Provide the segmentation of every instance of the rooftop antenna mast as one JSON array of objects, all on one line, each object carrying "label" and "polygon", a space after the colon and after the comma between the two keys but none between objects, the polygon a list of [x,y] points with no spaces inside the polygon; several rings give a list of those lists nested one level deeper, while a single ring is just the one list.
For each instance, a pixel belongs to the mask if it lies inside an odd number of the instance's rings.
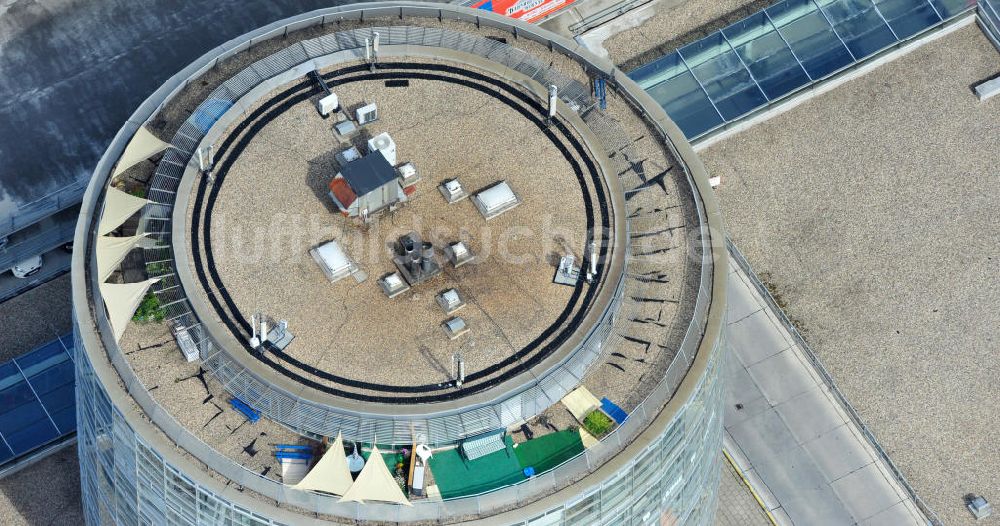
[{"label": "rooftop antenna mast", "polygon": [[556,85],[550,85],[548,89],[549,97],[548,114],[546,120],[546,126],[550,125],[552,121],[556,114],[558,95],[558,89]]},{"label": "rooftop antenna mast", "polygon": [[255,313],[251,315],[250,326],[251,324],[252,334],[249,342],[251,347],[255,349],[259,347],[261,342],[257,334],[257,325],[256,321],[259,315]]},{"label": "rooftop antenna mast", "polygon": [[[214,184],[214,178],[211,173],[214,163],[213,145],[210,145],[203,149],[199,148],[197,151],[197,155],[200,171],[203,176],[208,178],[209,184]],[[206,152],[203,155],[203,150]]]},{"label": "rooftop antenna mast", "polygon": [[591,254],[589,261],[589,267],[587,272],[586,277],[587,282],[592,282],[594,278],[597,274],[597,260],[598,254],[596,244],[593,240],[588,244]]},{"label": "rooftop antenna mast", "polygon": [[463,385],[465,377],[465,363],[460,352],[453,355],[453,363],[456,368],[456,377],[455,386],[459,388]]},{"label": "rooftop antenna mast", "polygon": [[378,58],[380,35],[378,32],[373,32],[372,38],[365,38],[366,61],[369,63],[370,71],[374,72]]}]

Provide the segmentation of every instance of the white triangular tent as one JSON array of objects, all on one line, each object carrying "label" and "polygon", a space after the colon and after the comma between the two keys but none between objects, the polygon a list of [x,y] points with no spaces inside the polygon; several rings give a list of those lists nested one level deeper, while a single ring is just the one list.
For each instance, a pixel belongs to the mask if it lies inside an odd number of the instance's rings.
[{"label": "white triangular tent", "polygon": [[115,336],[116,341],[119,341],[127,326],[143,299],[149,287],[154,283],[159,282],[159,277],[140,282],[124,284],[101,283],[100,289],[108,314],[109,320]]},{"label": "white triangular tent", "polygon": [[127,146],[114,170],[112,177],[116,177],[134,165],[155,155],[163,151],[170,146],[169,144],[157,138],[144,127],[140,127],[135,134]]},{"label": "white triangular tent", "polygon": [[120,226],[134,214],[150,202],[143,198],[134,196],[112,187],[107,190],[105,199],[104,210],[100,222],[98,230],[99,235],[104,235],[114,230]]},{"label": "white triangular tent", "polygon": [[141,235],[125,237],[116,237],[100,236],[97,240],[97,263],[98,271],[101,281],[105,281],[121,263],[129,252],[147,235],[142,233]]},{"label": "white triangular tent", "polygon": [[371,453],[364,467],[353,484],[340,500],[342,502],[355,502],[376,501],[393,503],[412,506],[387,468],[377,447],[373,445]]},{"label": "white triangular tent", "polygon": [[339,432],[336,439],[323,456],[301,481],[294,485],[295,489],[312,490],[337,495],[344,495],[352,485],[352,478],[348,468],[341,435]]}]

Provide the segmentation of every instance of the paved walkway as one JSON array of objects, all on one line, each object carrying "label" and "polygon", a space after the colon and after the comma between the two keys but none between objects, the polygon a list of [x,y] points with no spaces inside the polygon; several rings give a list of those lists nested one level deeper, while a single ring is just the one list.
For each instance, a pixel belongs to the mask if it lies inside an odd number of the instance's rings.
[{"label": "paved walkway", "polygon": [[760,296],[736,262],[731,259],[727,331],[728,341],[733,350],[727,369],[728,387],[724,420],[726,448],[779,523],[805,526],[882,525],[900,526],[927,524],[912,501],[894,479],[830,392],[792,337]]},{"label": "paved walkway", "polygon": [[715,526],[773,526],[771,522],[760,505],[747,487],[740,475],[728,461],[723,460],[719,494],[719,503],[716,515]]}]

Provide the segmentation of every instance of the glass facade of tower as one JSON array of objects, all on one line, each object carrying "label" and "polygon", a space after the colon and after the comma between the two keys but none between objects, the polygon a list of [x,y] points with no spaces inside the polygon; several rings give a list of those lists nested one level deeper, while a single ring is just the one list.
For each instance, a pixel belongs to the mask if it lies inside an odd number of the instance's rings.
[{"label": "glass facade of tower", "polygon": [[[76,340],[78,442],[84,514],[89,525],[273,525],[279,523],[228,501],[204,487],[169,463],[135,432],[123,416],[122,408],[114,407],[93,368],[78,334]],[[714,520],[721,457],[722,391],[721,376],[723,345],[721,339],[711,356],[708,367],[691,397],[658,439],[597,488],[524,523],[532,526],[610,524],[654,525],[661,524],[707,525]]]}]

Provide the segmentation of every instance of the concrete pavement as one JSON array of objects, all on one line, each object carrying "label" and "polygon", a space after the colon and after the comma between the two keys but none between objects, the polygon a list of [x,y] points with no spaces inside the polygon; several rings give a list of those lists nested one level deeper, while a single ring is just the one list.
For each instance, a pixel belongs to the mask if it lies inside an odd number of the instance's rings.
[{"label": "concrete pavement", "polygon": [[724,420],[725,447],[779,523],[804,526],[883,525],[897,526],[926,524],[926,520],[837,401],[794,339],[758,292],[736,261],[731,258],[727,331],[728,342],[733,351],[726,371],[728,387]]}]

